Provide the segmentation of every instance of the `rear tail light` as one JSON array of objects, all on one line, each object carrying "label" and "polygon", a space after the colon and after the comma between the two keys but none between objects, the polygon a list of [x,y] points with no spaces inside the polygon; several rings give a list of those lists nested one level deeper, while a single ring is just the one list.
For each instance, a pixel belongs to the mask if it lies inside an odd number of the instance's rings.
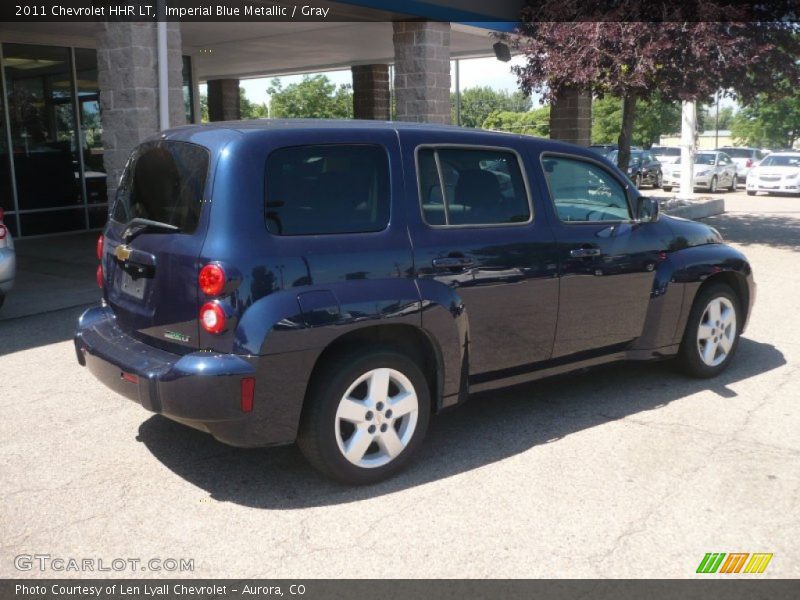
[{"label": "rear tail light", "polygon": [[121,378],[126,381],[131,383],[138,384],[139,380],[138,376],[134,374],[126,372],[122,372],[121,374]]},{"label": "rear tail light", "polygon": [[102,289],[104,286],[104,277],[102,265],[98,265],[97,267],[96,274],[96,280],[98,287]]},{"label": "rear tail light", "polygon": [[746,166],[748,168],[752,167],[754,162],[753,159],[749,158],[751,159],[747,159]]},{"label": "rear tail light", "polygon": [[242,378],[240,382],[241,398],[241,412],[252,412],[253,408],[254,400],[255,378],[249,377],[245,378]]},{"label": "rear tail light", "polygon": [[98,238],[96,244],[96,253],[98,260],[102,260],[103,256],[104,242],[104,236],[102,233]]},{"label": "rear tail light", "polygon": [[5,238],[7,234],[7,230],[5,226],[1,222],[0,225],[0,240],[6,239]]},{"label": "rear tail light", "polygon": [[226,276],[222,267],[216,264],[206,264],[200,271],[198,277],[199,286],[202,292],[207,296],[218,296],[222,291],[226,282]]},{"label": "rear tail light", "polygon": [[205,331],[214,334],[219,334],[224,330],[226,322],[226,316],[221,306],[214,302],[207,302],[201,307],[199,317],[201,325]]},{"label": "rear tail light", "polygon": [[1,222],[4,218],[4,209],[0,207],[0,220]]}]

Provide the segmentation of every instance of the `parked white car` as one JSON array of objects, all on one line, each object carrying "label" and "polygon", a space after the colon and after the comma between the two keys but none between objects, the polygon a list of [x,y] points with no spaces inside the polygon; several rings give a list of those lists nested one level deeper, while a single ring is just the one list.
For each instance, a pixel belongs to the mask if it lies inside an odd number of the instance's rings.
[{"label": "parked white car", "polygon": [[652,146],[650,150],[652,156],[662,164],[662,165],[675,164],[680,161],[681,153],[681,148],[676,146]]},{"label": "parked white car", "polygon": [[[726,153],[715,151],[703,151],[696,154],[695,159],[693,184],[695,188],[704,188],[714,193],[721,189],[735,191],[738,183],[737,166]],[[680,187],[681,169],[680,159],[677,163],[664,166],[662,187],[664,191],[671,191],[673,187]]]},{"label": "parked white car", "polygon": [[756,148],[742,147],[721,147],[716,150],[725,153],[737,164],[737,173],[740,183],[745,181],[751,169],[757,165],[767,154],[761,150]]},{"label": "parked white car", "polygon": [[16,270],[16,258],[13,240],[10,232],[3,222],[4,212],[0,207],[0,307],[2,307],[6,296],[13,286]]},{"label": "parked white car", "polygon": [[800,152],[776,152],[770,154],[751,170],[746,182],[747,194],[752,196],[758,192],[777,193],[800,194]]}]

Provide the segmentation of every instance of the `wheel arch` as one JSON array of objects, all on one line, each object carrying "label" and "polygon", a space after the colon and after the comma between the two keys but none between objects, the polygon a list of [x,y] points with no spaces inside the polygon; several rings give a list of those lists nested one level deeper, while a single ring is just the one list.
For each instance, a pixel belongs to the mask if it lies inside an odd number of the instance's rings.
[{"label": "wheel arch", "polygon": [[431,399],[431,408],[435,411],[440,405],[443,387],[444,365],[442,353],[437,342],[421,328],[410,324],[395,323],[391,324],[378,324],[360,328],[344,333],[331,341],[318,355],[311,371],[304,404],[308,401],[308,393],[314,388],[313,384],[329,361],[343,352],[368,344],[378,347],[389,348],[404,354],[416,362],[425,376],[428,383]]}]

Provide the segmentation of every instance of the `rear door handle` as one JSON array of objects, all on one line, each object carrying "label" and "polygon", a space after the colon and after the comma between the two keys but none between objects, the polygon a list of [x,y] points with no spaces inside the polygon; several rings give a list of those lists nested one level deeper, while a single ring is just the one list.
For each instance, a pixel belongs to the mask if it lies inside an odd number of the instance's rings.
[{"label": "rear door handle", "polygon": [[441,258],[436,258],[431,261],[434,268],[441,269],[466,268],[471,266],[475,263],[471,258],[465,257],[445,257]]},{"label": "rear door handle", "polygon": [[570,250],[570,256],[574,258],[582,258],[597,257],[602,255],[601,249],[596,248],[578,248]]}]

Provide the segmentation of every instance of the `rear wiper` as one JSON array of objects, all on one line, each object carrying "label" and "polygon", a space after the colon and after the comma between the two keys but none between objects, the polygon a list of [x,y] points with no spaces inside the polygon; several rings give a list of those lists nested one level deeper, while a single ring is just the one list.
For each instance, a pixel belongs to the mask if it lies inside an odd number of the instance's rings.
[{"label": "rear wiper", "polygon": [[156,233],[160,232],[165,233],[173,233],[181,231],[179,227],[166,223],[143,218],[133,218],[127,225],[122,234],[122,238],[126,243],[131,241],[135,237],[140,234],[145,232]]}]

